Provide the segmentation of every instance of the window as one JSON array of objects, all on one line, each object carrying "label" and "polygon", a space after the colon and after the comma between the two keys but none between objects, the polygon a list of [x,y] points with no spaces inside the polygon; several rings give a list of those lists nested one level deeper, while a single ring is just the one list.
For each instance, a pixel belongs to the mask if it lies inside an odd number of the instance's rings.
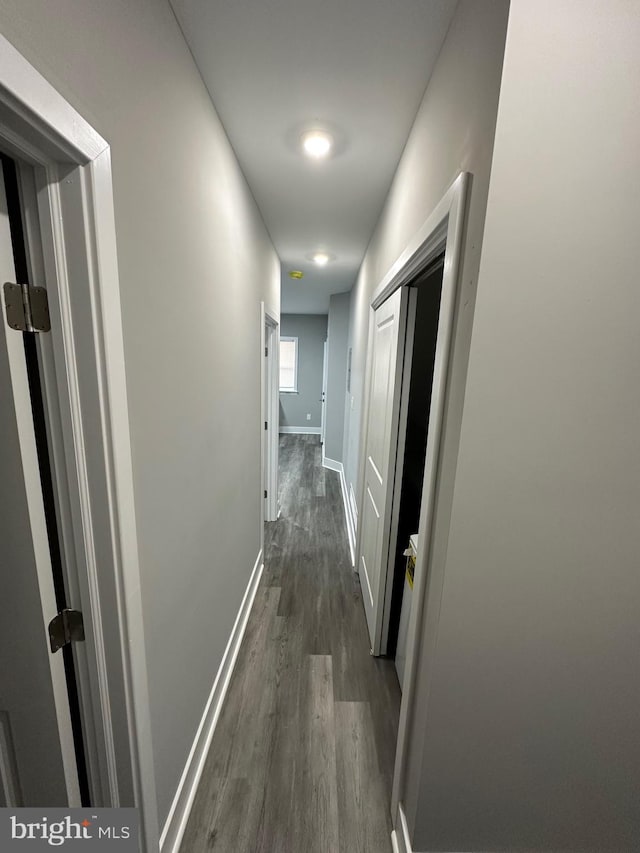
[{"label": "window", "polygon": [[280,392],[297,392],[297,375],[298,341],[297,337],[280,337],[280,346],[279,387]]}]

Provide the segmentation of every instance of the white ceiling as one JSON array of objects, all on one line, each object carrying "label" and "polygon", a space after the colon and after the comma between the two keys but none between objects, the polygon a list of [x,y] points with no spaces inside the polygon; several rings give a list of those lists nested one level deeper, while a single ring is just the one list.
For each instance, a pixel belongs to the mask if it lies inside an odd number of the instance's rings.
[{"label": "white ceiling", "polygon": [[[282,261],[282,313],[327,313],[330,294],[351,289],[456,5],[454,0],[210,0],[170,0]],[[304,129],[323,125],[336,139],[335,153],[326,161],[314,162],[302,156],[299,141]],[[320,248],[334,257],[325,268],[317,268],[307,256]],[[299,283],[290,280],[288,270],[301,269],[306,275]]]}]

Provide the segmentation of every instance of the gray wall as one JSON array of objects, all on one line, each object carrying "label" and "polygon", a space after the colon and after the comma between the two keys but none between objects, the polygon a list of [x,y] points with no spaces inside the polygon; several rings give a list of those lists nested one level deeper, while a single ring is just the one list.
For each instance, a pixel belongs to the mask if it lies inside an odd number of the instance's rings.
[{"label": "gray wall", "polygon": [[[298,393],[280,393],[280,427],[321,428],[321,404],[324,343],[327,339],[327,315],[282,314],[281,318],[280,335],[298,337]],[[306,414],[311,414],[311,419],[307,421]]]},{"label": "gray wall", "polygon": [[[214,680],[260,546],[260,326],[260,300],[279,312],[279,264],[258,212],[168,3],[157,0],[85,0],[80,4],[72,0],[3,0],[0,10],[1,31],[97,129],[111,145],[134,478],[156,778],[161,823],[165,819]],[[193,306],[186,323],[184,306]]]},{"label": "gray wall", "polygon": [[423,224],[461,170],[473,173],[473,183],[467,217],[467,237],[463,263],[464,311],[458,337],[461,345],[454,364],[459,392],[453,406],[461,407],[486,203],[509,0],[461,0],[440,53],[377,226],[364,259],[352,296],[349,343],[352,348],[352,385],[345,418],[344,462],[348,487],[357,495],[362,403],[371,295],[412,236]]},{"label": "gray wall", "polygon": [[328,458],[338,462],[343,462],[343,442],[347,370],[348,335],[349,331],[350,292],[337,294],[331,295],[328,319],[328,368],[325,441],[324,454]]},{"label": "gray wall", "polygon": [[[349,345],[353,347],[351,395],[345,414],[345,473],[349,490],[358,497],[361,413],[371,298],[374,290],[410,240],[426,220],[462,169],[473,174],[466,219],[466,233],[461,272],[462,291],[460,301],[462,307],[454,333],[451,357],[451,377],[447,401],[447,438],[442,451],[443,480],[439,487],[443,519],[451,503],[459,437],[489,181],[509,5],[508,0],[461,0],[458,6],[429,83],[379,221],[366,254],[352,296]],[[424,711],[420,708],[410,709],[410,717],[418,715],[416,726],[410,729],[411,742],[409,767],[402,795],[412,836],[415,830],[423,772],[422,745],[425,735]],[[438,553],[446,553],[446,524],[434,545]]]},{"label": "gray wall", "polygon": [[640,837],[640,525],[640,357],[638,263],[640,112],[640,16],[637,3],[611,0],[605,4],[580,0],[512,0],[466,395],[435,660],[423,721],[426,731],[420,801],[415,827],[414,850],[637,851]]}]

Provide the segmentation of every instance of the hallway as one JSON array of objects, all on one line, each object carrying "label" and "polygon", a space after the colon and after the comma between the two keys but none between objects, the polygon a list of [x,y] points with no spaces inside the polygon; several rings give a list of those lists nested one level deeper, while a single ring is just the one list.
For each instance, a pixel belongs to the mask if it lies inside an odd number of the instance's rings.
[{"label": "hallway", "polygon": [[265,569],[181,848],[184,853],[214,850],[229,853],[320,853],[384,853],[391,850],[390,797],[400,701],[400,693],[393,661],[371,658],[358,578],[350,565],[338,473],[322,468],[319,437],[311,435],[280,436],[280,519],[266,526]]}]

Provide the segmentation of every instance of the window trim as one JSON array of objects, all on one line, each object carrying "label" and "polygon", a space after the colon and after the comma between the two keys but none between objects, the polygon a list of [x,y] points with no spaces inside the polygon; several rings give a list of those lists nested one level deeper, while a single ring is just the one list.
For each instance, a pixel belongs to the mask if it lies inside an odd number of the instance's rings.
[{"label": "window trim", "polygon": [[[295,344],[294,367],[294,373],[293,386],[284,388],[281,385],[280,360],[279,363],[278,377],[279,381],[279,393],[298,394],[298,355],[299,351],[298,344],[298,336],[293,336],[281,335],[280,338],[279,345],[280,345],[284,342],[292,342]],[[281,347],[279,346],[279,357],[281,353]]]}]

